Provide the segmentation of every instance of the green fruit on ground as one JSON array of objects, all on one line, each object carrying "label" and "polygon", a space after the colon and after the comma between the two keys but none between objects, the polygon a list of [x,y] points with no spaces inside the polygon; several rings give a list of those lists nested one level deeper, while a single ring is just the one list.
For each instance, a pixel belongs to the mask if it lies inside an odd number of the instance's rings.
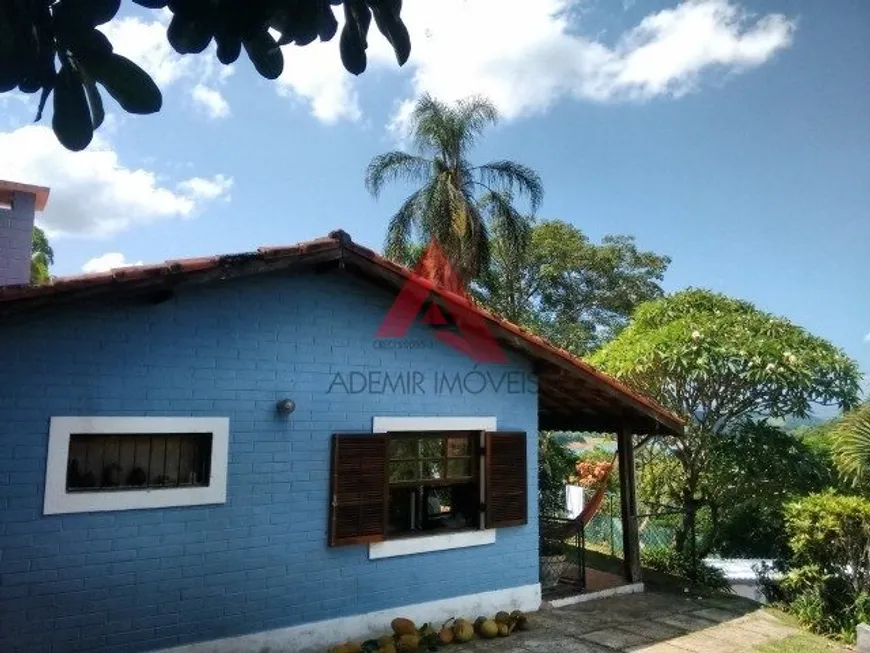
[{"label": "green fruit on ground", "polygon": [[507,637],[510,633],[510,628],[507,623],[498,623],[498,635],[501,637]]},{"label": "green fruit on ground", "polygon": [[453,631],[456,642],[464,643],[470,641],[474,636],[474,628],[468,621],[462,620],[455,623],[453,627]]},{"label": "green fruit on ground", "polygon": [[512,619],[517,619],[521,618],[525,616],[523,612],[519,610],[514,610],[510,615]]},{"label": "green fruit on ground", "polygon": [[493,619],[487,619],[481,623],[480,628],[480,633],[482,637],[489,638],[495,638],[498,634],[498,625]]},{"label": "green fruit on ground", "polygon": [[475,620],[474,624],[474,628],[475,632],[479,633],[480,631],[480,627],[486,620],[487,622],[487,617],[481,616],[480,616]]},{"label": "green fruit on ground", "polygon": [[416,633],[416,626],[412,620],[404,618],[396,618],[391,622],[391,626],[394,632],[398,635],[412,634]]},{"label": "green fruit on ground", "polygon": [[495,621],[498,623],[506,623],[511,619],[510,614],[505,611],[499,611],[495,616]]},{"label": "green fruit on ground", "polygon": [[529,622],[527,617],[524,615],[518,618],[516,622],[516,629],[524,631],[529,629]]}]

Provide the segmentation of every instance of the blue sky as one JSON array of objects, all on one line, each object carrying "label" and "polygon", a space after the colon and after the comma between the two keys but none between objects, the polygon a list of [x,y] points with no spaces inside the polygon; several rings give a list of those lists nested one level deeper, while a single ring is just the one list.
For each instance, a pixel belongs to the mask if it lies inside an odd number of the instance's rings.
[{"label": "blue sky", "polygon": [[158,116],[126,116],[108,102],[110,118],[88,151],[65,153],[50,136],[50,114],[33,126],[34,99],[20,96],[0,99],[0,178],[49,185],[54,191],[41,223],[50,232],[56,252],[55,274],[72,274],[120,264],[244,250],[314,238],[340,226],[361,243],[380,249],[388,218],[409,189],[397,188],[375,201],[367,195],[361,178],[371,156],[400,145],[403,110],[424,90],[449,101],[477,91],[491,96],[505,117],[474,153],[479,161],[511,157],[538,170],[547,191],[540,217],[569,220],[595,239],[609,233],[634,234],[642,246],[673,257],[666,288],[707,287],[755,302],[842,346],[870,374],[870,48],[870,4],[859,2],[728,1],[663,2],[648,0],[406,0],[404,12],[414,43],[410,62],[400,70],[379,34],[371,38],[369,69],[358,79],[343,72],[336,41],[286,52],[285,73],[277,83],[259,79],[244,56],[228,69],[209,56],[178,57],[164,44],[165,15],[132,10],[107,28],[118,50],[148,69],[164,91],[164,109]]}]

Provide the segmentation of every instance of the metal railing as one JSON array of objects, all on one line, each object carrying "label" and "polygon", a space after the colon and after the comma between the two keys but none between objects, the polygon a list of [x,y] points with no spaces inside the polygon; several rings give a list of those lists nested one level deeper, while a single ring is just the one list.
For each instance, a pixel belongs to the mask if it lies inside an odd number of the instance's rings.
[{"label": "metal railing", "polygon": [[550,594],[565,592],[575,593],[585,591],[586,579],[586,569],[584,529],[579,521],[556,516],[541,516],[539,526],[540,546],[539,550],[540,568],[540,579],[543,593]]},{"label": "metal railing", "polygon": [[[623,559],[623,528],[619,493],[614,492],[606,494],[598,511],[584,527],[578,521],[554,516],[541,516],[540,521],[540,570],[542,589],[545,593],[586,591],[587,552],[594,552],[615,558]],[[666,505],[642,504],[636,518],[642,565],[657,569],[668,565],[677,546],[677,537],[682,527],[685,510],[681,507]],[[698,563],[699,550],[697,533],[691,528],[680,547],[687,559],[686,571],[693,571]]]}]

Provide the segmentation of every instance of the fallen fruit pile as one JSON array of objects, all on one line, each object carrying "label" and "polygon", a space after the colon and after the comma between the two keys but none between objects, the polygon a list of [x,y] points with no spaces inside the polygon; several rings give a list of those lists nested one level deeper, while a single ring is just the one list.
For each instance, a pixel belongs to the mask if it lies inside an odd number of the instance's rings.
[{"label": "fallen fruit pile", "polygon": [[529,626],[528,618],[519,609],[509,613],[500,610],[493,618],[480,616],[473,623],[463,618],[452,618],[446,622],[437,630],[427,623],[418,629],[412,620],[404,618],[396,618],[391,623],[393,634],[361,642],[347,642],[330,649],[329,653],[418,653],[432,650],[454,643],[459,644],[468,642],[477,637],[488,639],[499,637],[506,637],[516,630],[527,630]]}]

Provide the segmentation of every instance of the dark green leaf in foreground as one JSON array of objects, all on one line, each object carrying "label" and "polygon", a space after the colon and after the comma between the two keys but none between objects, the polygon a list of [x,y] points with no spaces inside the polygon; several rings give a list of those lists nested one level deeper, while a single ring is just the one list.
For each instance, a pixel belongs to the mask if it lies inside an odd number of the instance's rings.
[{"label": "dark green leaf in foreground", "polygon": [[283,55],[277,43],[268,32],[263,31],[243,42],[247,54],[259,74],[268,79],[277,79],[283,70]]},{"label": "dark green leaf in foreground", "polygon": [[53,130],[61,144],[68,149],[75,151],[83,150],[90,142],[93,136],[93,129],[89,107],[85,91],[79,78],[68,61],[63,64],[55,82],[54,93],[54,112],[52,122]]},{"label": "dark green leaf in foreground", "polygon": [[162,105],[162,94],[151,78],[138,66],[128,59],[113,53],[112,55],[89,67],[89,71],[98,82],[104,86],[109,93],[120,105],[127,112],[137,114],[148,114],[158,112]]}]

